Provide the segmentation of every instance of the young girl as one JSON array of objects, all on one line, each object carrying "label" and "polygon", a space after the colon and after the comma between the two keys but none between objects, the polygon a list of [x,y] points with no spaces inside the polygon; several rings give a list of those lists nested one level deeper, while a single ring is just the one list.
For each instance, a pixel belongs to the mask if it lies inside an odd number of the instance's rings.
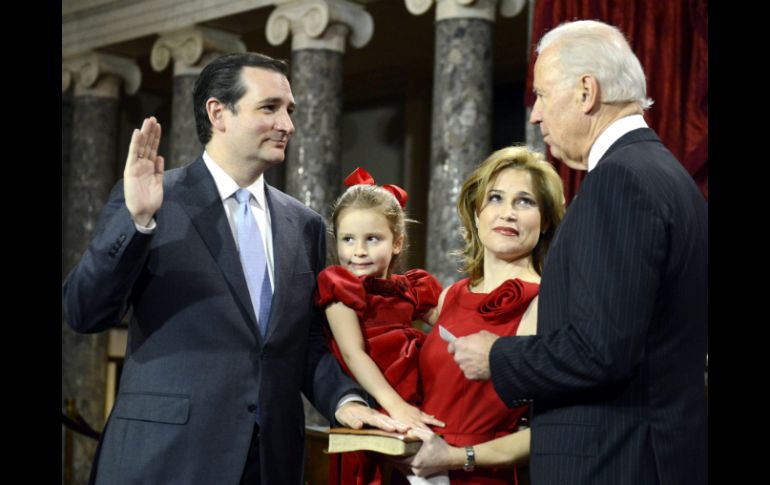
[{"label": "young girl", "polygon": [[[427,429],[427,424],[443,426],[442,422],[422,412],[415,405],[422,400],[418,369],[418,352],[425,338],[424,333],[412,327],[412,321],[419,318],[432,324],[441,289],[437,279],[422,269],[411,270],[402,275],[394,274],[392,270],[405,245],[405,206],[407,195],[403,189],[393,185],[375,186],[372,177],[359,167],[344,182],[350,188],[334,203],[332,221],[339,265],[328,267],[319,274],[315,303],[325,310],[333,338],[329,339],[330,348],[343,367],[377,402],[393,418],[411,426]],[[364,453],[345,453],[343,457],[339,483],[379,483],[381,471]],[[329,469],[334,476],[335,465]]]}]

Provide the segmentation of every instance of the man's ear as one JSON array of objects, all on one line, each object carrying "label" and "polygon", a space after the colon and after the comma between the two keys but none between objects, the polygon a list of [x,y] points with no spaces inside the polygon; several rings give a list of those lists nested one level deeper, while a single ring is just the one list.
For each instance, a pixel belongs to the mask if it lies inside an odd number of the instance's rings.
[{"label": "man's ear", "polygon": [[594,76],[585,73],[580,79],[580,99],[581,109],[584,114],[590,113],[599,108],[601,101],[601,97],[600,88],[598,82]]},{"label": "man's ear", "polygon": [[224,104],[220,102],[217,98],[211,97],[206,102],[206,109],[208,117],[213,129],[221,132],[225,131],[224,113],[227,108]]}]

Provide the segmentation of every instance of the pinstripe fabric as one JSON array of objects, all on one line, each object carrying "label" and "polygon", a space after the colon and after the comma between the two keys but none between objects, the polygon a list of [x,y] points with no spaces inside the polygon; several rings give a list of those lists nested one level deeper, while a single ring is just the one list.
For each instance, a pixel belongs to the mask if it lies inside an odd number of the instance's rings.
[{"label": "pinstripe fabric", "polygon": [[707,432],[703,369],[707,344],[708,262],[707,205],[690,176],[650,129],[638,129],[620,138],[583,182],[560,227],[545,262],[539,304],[538,336],[501,338],[491,350],[492,381],[504,402],[514,404],[523,399],[533,399],[531,476],[533,485],[554,484],[707,484]]}]

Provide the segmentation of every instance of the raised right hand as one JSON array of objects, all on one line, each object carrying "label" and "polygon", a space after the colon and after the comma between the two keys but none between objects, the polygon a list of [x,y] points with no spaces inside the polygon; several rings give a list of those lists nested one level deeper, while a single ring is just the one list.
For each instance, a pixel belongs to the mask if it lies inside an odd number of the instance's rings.
[{"label": "raised right hand", "polygon": [[135,223],[143,226],[147,226],[161,206],[163,197],[163,184],[164,158],[157,154],[161,136],[161,126],[153,116],[145,119],[140,130],[135,129],[132,135],[124,172],[124,190],[126,205]]}]

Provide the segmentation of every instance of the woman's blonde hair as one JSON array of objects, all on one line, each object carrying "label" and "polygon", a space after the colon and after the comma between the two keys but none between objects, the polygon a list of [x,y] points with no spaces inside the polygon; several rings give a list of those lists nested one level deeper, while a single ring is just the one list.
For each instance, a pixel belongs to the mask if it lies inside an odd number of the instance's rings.
[{"label": "woman's blonde hair", "polygon": [[341,213],[347,209],[375,209],[380,211],[385,217],[394,236],[394,242],[403,236],[402,251],[398,254],[394,254],[391,260],[388,274],[394,268],[400,256],[406,248],[406,222],[414,222],[406,218],[405,213],[397,199],[391,192],[376,185],[357,184],[350,187],[335,201],[332,207],[332,221],[330,233],[333,239],[333,254],[339,264],[339,257],[336,244],[338,221]]},{"label": "woman's blonde hair", "polygon": [[509,168],[528,171],[531,177],[535,196],[541,217],[541,234],[538,242],[532,252],[532,262],[537,273],[541,274],[543,262],[558,225],[564,214],[564,204],[563,187],[561,179],[551,164],[545,160],[542,154],[528,150],[526,147],[510,146],[496,151],[478,166],[464,182],[457,203],[457,208],[463,227],[463,235],[466,245],[458,254],[464,257],[465,263],[462,270],[470,276],[472,285],[478,283],[483,277],[484,249],[475,226],[475,218],[483,207],[488,188],[502,170]]}]

